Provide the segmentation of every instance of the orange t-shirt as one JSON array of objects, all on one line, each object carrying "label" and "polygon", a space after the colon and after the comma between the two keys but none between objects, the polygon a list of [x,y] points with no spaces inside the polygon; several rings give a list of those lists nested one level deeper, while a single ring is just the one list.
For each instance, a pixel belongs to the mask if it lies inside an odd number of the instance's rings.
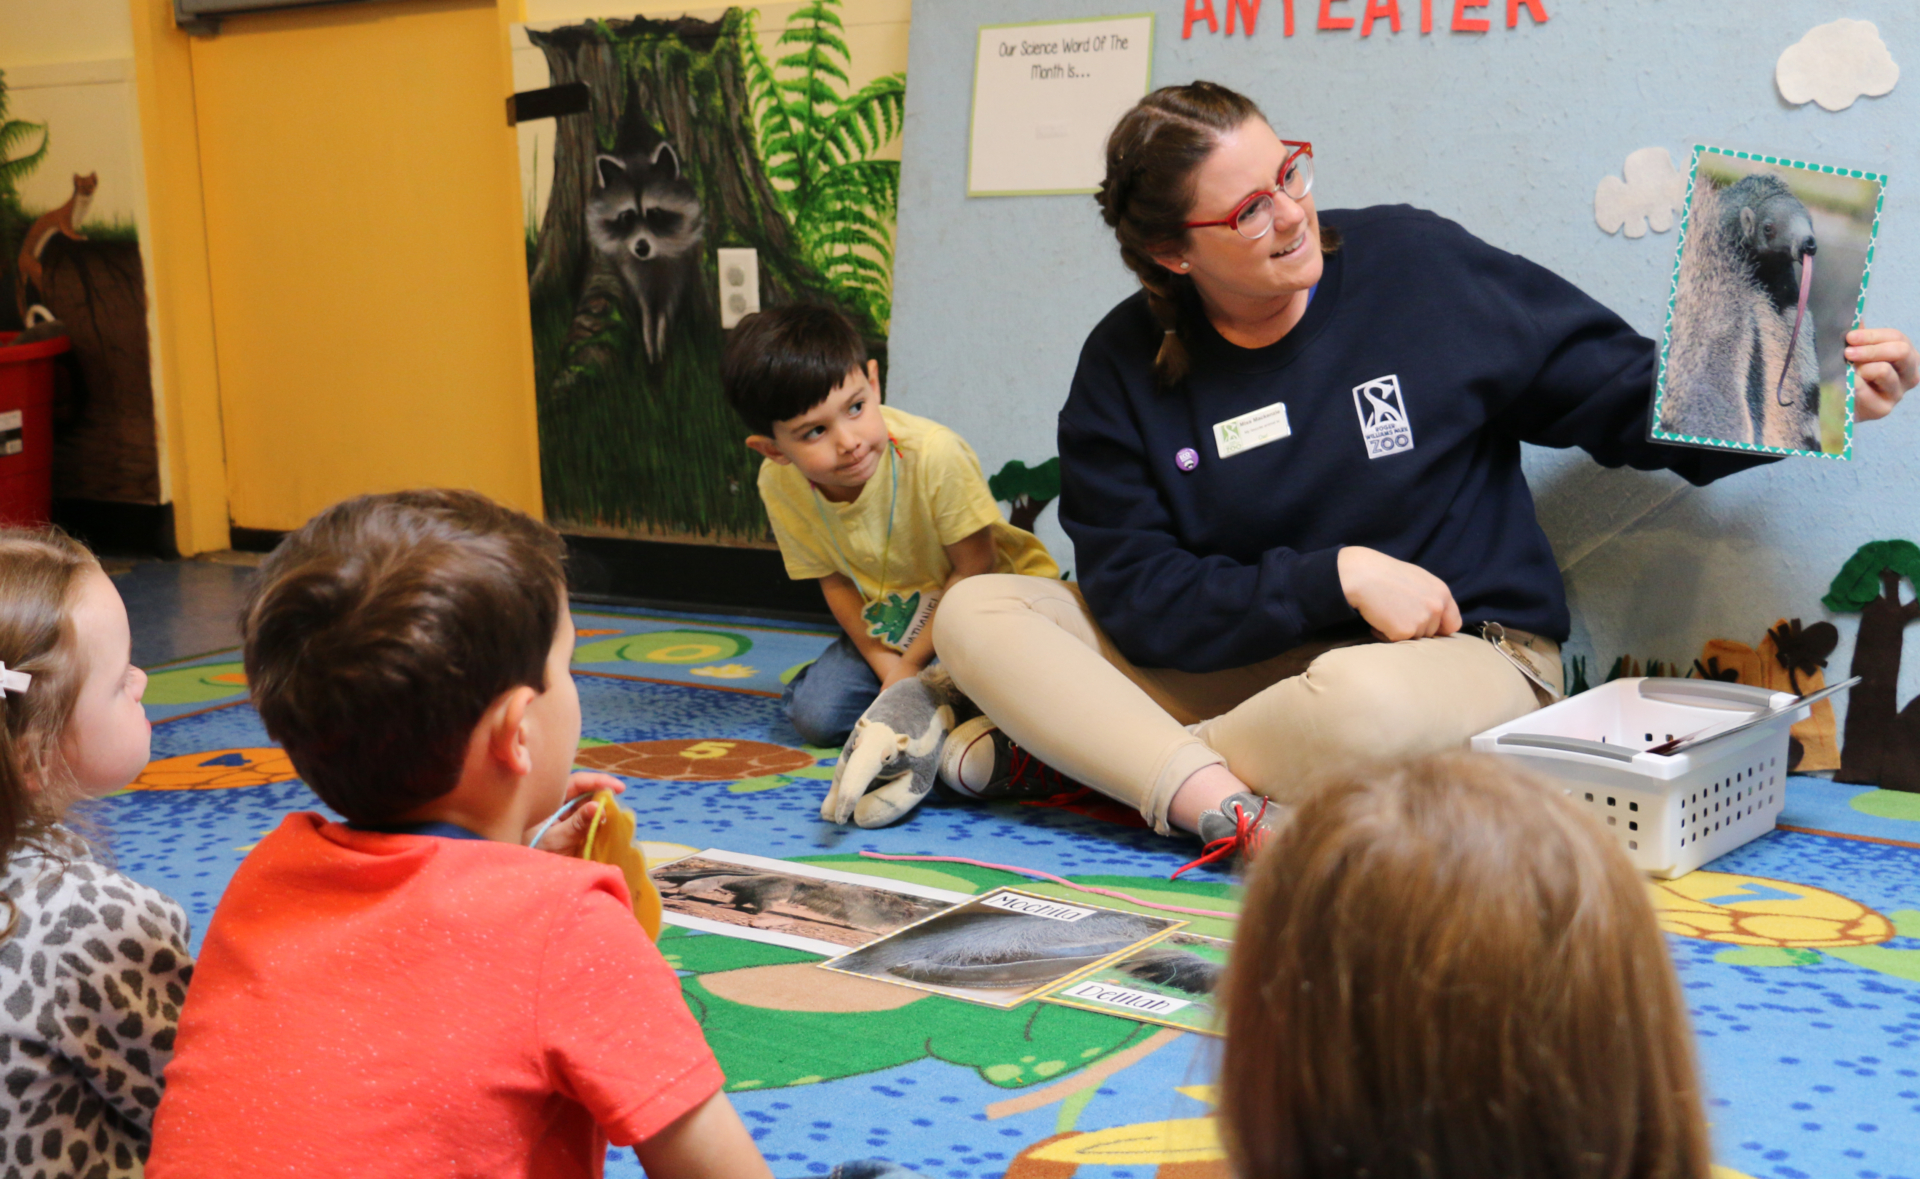
[{"label": "orange t-shirt", "polygon": [[290,816],[245,859],[214,914],[185,1004],[146,1172],[149,1179],[350,1173],[356,1176],[600,1176],[608,1143],[642,1142],[712,1096],[724,1079],[682,997],[677,978],[635,920],[619,870],[499,842],[363,832],[301,812]]}]

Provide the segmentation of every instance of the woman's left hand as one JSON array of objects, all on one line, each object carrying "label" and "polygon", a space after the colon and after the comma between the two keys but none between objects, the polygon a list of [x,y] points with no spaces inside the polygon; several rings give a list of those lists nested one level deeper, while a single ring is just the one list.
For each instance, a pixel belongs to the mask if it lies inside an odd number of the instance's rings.
[{"label": "woman's left hand", "polygon": [[1847,332],[1845,358],[1854,367],[1857,377],[1855,388],[1855,417],[1863,422],[1887,416],[1907,392],[1920,383],[1920,355],[1906,336],[1898,330],[1862,328]]}]

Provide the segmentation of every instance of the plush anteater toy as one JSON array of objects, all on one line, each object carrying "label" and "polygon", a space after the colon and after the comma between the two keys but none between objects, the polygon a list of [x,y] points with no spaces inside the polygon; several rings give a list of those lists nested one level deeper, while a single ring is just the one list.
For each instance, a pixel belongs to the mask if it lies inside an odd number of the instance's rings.
[{"label": "plush anteater toy", "polygon": [[919,804],[934,788],[944,740],[956,724],[980,713],[954,685],[946,671],[937,665],[885,689],[857,722],[844,748],[821,810],[823,820],[873,829],[895,821]]}]

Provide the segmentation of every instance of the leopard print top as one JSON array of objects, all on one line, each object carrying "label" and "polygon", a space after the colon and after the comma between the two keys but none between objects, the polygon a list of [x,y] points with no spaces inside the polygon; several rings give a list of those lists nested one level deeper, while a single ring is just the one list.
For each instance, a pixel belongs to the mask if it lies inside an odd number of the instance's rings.
[{"label": "leopard print top", "polygon": [[0,1179],[114,1179],[141,1175],[176,1025],[192,969],[186,918],[176,902],[94,860],[78,837],[58,828],[13,854],[0,885],[18,913],[14,930],[0,947]]}]

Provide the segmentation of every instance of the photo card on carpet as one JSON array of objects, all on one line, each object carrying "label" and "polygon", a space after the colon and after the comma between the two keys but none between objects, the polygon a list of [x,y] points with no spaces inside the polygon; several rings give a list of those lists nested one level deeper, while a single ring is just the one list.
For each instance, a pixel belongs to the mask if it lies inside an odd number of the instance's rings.
[{"label": "photo card on carpet", "polygon": [[972,899],[864,947],[821,964],[823,968],[998,1007],[1013,1007],[1185,925],[1184,921],[1065,901],[1004,887]]},{"label": "photo card on carpet", "polygon": [[651,867],[649,873],[662,897],[663,923],[831,956],[862,946],[969,899],[966,894],[910,883],[715,849]]},{"label": "photo card on carpet", "polygon": [[1886,180],[1879,172],[1696,144],[1672,280],[1649,432],[1654,441],[1787,455],[1850,459],[1854,424],[1854,372],[1844,359],[1845,334],[1861,324]]},{"label": "photo card on carpet", "polygon": [[1216,1036],[1221,1035],[1214,998],[1232,943],[1226,940],[1177,931],[1063,985],[1041,997],[1047,1002]]}]

